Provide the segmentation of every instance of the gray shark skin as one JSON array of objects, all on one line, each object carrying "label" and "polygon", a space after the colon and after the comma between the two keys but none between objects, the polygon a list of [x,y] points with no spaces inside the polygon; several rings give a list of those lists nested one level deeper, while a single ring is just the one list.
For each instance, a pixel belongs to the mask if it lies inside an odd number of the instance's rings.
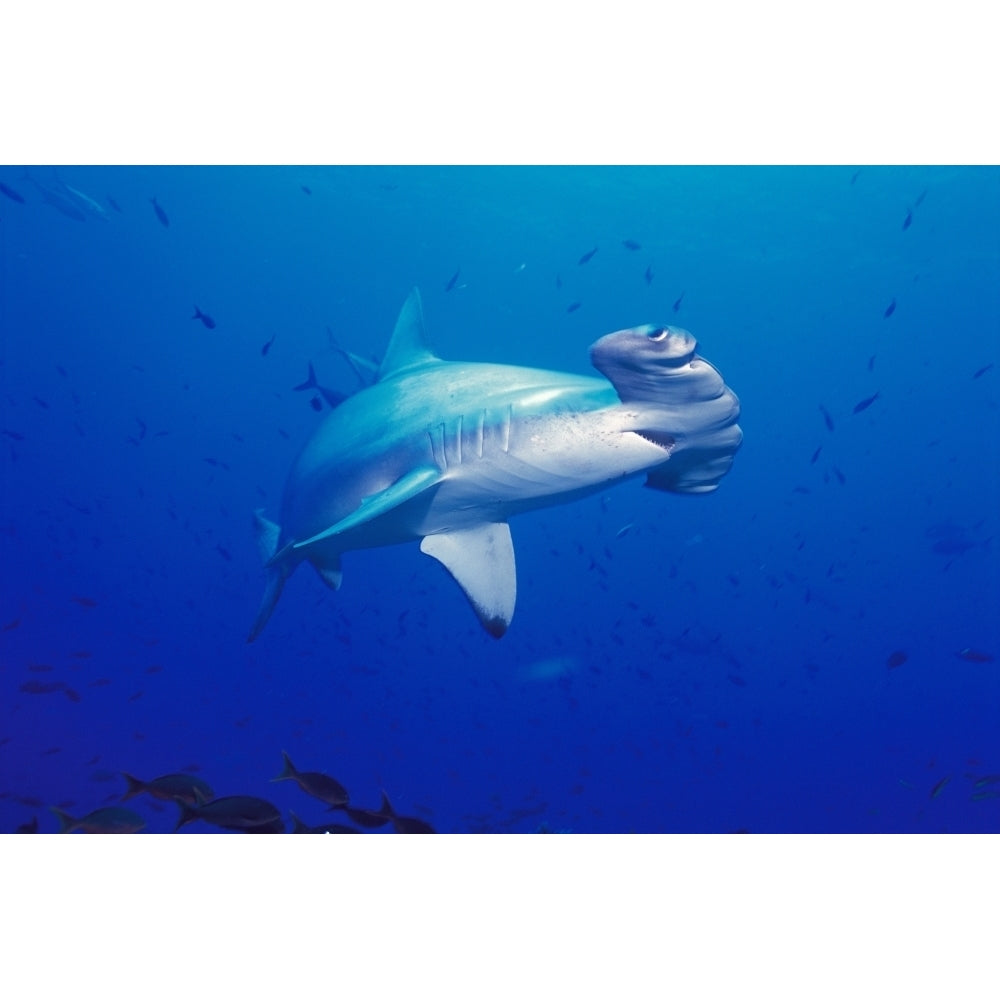
[{"label": "gray shark skin", "polygon": [[514,553],[508,522],[512,515],[581,498],[645,473],[647,487],[675,493],[705,493],[715,490],[741,443],[738,400],[713,366],[695,353],[695,338],[680,328],[649,325],[610,333],[590,347],[591,361],[604,378],[496,364],[442,361],[426,347],[419,293],[414,288],[403,307],[375,381],[343,401],[317,429],[296,460],[285,487],[280,526],[255,513],[258,546],[268,574],[266,591],[247,641],[256,639],[269,619],[289,575],[306,560],[334,590],[341,584],[341,555],[346,551],[420,540],[421,550],[441,562],[465,593],[485,630],[502,637],[513,617],[516,592]]}]

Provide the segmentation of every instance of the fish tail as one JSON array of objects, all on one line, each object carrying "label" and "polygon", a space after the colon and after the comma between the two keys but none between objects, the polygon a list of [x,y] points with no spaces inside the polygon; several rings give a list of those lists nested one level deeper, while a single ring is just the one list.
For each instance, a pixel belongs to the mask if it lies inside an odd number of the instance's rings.
[{"label": "fish tail", "polygon": [[199,307],[195,306],[195,311],[191,319],[199,319],[203,317],[203,315]]},{"label": "fish tail", "polygon": [[298,772],[287,752],[282,751],[283,763],[283,771],[271,781],[279,781],[289,779],[294,779],[298,777]]},{"label": "fish tail", "polygon": [[126,781],[128,786],[127,792],[122,796],[121,802],[139,795],[145,790],[145,786],[143,782],[126,772],[120,772]]},{"label": "fish tail", "polygon": [[311,361],[308,366],[308,377],[307,381],[298,385],[293,387],[293,391],[306,391],[316,388],[318,384],[315,375]]},{"label": "fish tail", "polygon": [[280,535],[280,527],[264,517],[259,509],[254,515],[258,550],[267,569],[267,579],[264,594],[256,617],[249,633],[247,641],[252,642],[259,636],[270,617],[280,597],[286,580],[291,571],[287,564],[278,558],[278,543]]},{"label": "fish tail", "polygon": [[185,825],[197,819],[199,814],[196,809],[179,800],[176,800],[180,810],[177,822],[174,829],[175,833]]},{"label": "fish tail", "polygon": [[382,797],[382,802],[378,811],[380,815],[390,819],[396,818],[396,814],[386,793],[383,788],[381,793]]},{"label": "fish tail", "polygon": [[72,831],[77,824],[77,820],[69,814],[55,807],[50,807],[50,811],[57,817],[60,825],[59,833],[68,833]]},{"label": "fish tail", "polygon": [[308,827],[300,818],[297,814],[290,810],[289,814],[292,820],[293,825],[292,832],[295,834],[308,832]]}]

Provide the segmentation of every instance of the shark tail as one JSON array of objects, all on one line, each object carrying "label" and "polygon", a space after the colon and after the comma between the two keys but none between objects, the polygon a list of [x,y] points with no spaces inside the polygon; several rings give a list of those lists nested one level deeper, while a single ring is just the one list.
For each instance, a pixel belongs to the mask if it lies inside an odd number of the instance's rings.
[{"label": "shark tail", "polygon": [[304,382],[293,387],[293,391],[305,391],[317,388],[318,385],[312,363],[308,363],[308,379]]},{"label": "shark tail", "polygon": [[258,547],[261,557],[267,569],[267,579],[264,594],[255,619],[246,642],[253,642],[264,629],[281,595],[285,582],[291,571],[287,564],[277,558],[280,529],[278,525],[270,521],[259,510],[255,512],[255,528]]}]

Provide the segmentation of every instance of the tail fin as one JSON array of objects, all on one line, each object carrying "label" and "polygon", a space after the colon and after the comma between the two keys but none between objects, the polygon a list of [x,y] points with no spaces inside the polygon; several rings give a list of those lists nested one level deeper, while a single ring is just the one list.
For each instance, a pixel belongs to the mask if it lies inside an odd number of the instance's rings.
[{"label": "tail fin", "polygon": [[311,361],[308,366],[308,378],[305,382],[293,387],[293,391],[307,391],[317,388],[318,384],[316,380],[315,373]]},{"label": "tail fin", "polygon": [[286,564],[272,562],[277,553],[280,530],[279,526],[264,517],[259,509],[254,515],[258,549],[262,559],[267,568],[267,579],[264,594],[256,617],[248,636],[247,642],[253,642],[260,634],[268,621],[279,598],[290,570]]},{"label": "tail fin", "polygon": [[299,816],[292,811],[289,814],[292,820],[293,825],[292,834],[308,833],[310,828],[301,820]]},{"label": "tail fin", "polygon": [[297,770],[286,751],[282,751],[283,761],[283,771],[271,781],[278,781],[297,778],[298,774]]},{"label": "tail fin", "polygon": [[122,797],[121,802],[139,795],[145,791],[145,784],[141,781],[133,776],[125,772],[121,772],[128,785],[128,789]]},{"label": "tail fin", "polygon": [[77,826],[78,820],[62,810],[55,807],[50,807],[50,811],[56,816],[60,824],[60,828],[59,833],[69,833]]}]

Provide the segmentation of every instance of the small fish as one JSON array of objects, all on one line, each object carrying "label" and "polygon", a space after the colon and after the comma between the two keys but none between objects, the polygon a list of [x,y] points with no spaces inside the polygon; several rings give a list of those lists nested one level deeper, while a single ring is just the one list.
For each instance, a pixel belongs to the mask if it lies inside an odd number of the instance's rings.
[{"label": "small fish", "polygon": [[862,400],[855,405],[852,412],[855,414],[862,412],[871,406],[876,401],[880,394],[878,391],[875,394]]},{"label": "small fish", "polygon": [[124,801],[143,794],[147,794],[157,799],[178,802],[193,806],[197,806],[214,799],[214,791],[208,783],[201,779],[185,773],[174,773],[160,776],[145,783],[126,772],[120,772],[127,783],[127,789],[120,801]]},{"label": "small fish", "polygon": [[970,796],[971,801],[981,801],[991,799],[1000,798],[1000,791],[993,789],[988,789],[977,792],[973,792]]},{"label": "small fish", "polygon": [[322,402],[319,396],[314,396],[309,400],[310,404],[314,411],[319,412],[322,410]]},{"label": "small fish", "polygon": [[25,204],[25,200],[21,194],[4,183],[0,182],[0,192],[12,200],[21,204]]},{"label": "small fish", "polygon": [[630,239],[626,239],[622,241],[622,245],[627,249],[631,251],[637,251],[641,249],[641,244],[634,240]]},{"label": "small fish", "polygon": [[982,663],[994,662],[994,657],[990,653],[969,647],[967,647],[956,653],[957,657],[969,662]]},{"label": "small fish", "polygon": [[[323,387],[317,382],[312,364],[310,362],[308,368],[309,377],[305,382],[293,387],[293,391],[303,391],[316,390],[326,401],[329,406],[334,409],[347,398],[346,394],[337,393]],[[313,409],[319,409],[314,404]]]},{"label": "small fish", "polygon": [[460,274],[460,270],[459,268],[449,280],[446,285],[444,289],[446,293],[454,289],[458,280]]},{"label": "small fish", "polygon": [[94,608],[98,606],[96,601],[90,598],[82,596],[75,596],[71,599],[81,606],[87,608]]},{"label": "small fish", "polygon": [[52,693],[64,690],[67,686],[65,682],[59,681],[46,682],[35,680],[29,680],[19,684],[19,690],[24,693],[33,694],[45,694]]},{"label": "small fish", "polygon": [[170,223],[166,213],[158,203],[154,196],[149,199],[153,207],[156,215],[160,223],[165,227],[169,227]]},{"label": "small fish", "polygon": [[742,676],[730,673],[727,675],[727,679],[736,686],[744,687],[747,685],[747,681]]},{"label": "small fish", "polygon": [[66,687],[63,692],[69,701],[76,703],[80,703],[82,699],[80,694],[72,688]]},{"label": "small fish", "polygon": [[263,345],[260,352],[262,356],[266,356],[268,353],[276,337],[276,333]]},{"label": "small fish", "polygon": [[634,522],[629,522],[622,527],[618,530],[615,537],[619,538],[623,537],[628,534],[630,530],[634,527]]},{"label": "small fish", "polygon": [[424,820],[414,817],[401,816],[395,812],[385,792],[383,790],[383,810],[389,815],[396,833],[421,834],[436,833],[435,829]]},{"label": "small fish", "polygon": [[645,271],[644,277],[647,285],[651,284],[654,275],[650,264]]},{"label": "small fish", "polygon": [[283,751],[283,771],[271,781],[294,780],[303,791],[335,808],[340,808],[348,804],[349,798],[347,790],[333,778],[319,772],[301,772],[296,769],[288,754]]},{"label": "small fish", "polygon": [[120,213],[123,211],[113,197],[107,194],[106,200],[111,208],[116,212]]},{"label": "small fish", "polygon": [[284,825],[277,807],[265,800],[249,796],[228,796],[193,806],[180,802],[180,814],[174,832],[193,821],[200,820],[225,829],[250,833],[284,833]]},{"label": "small fish", "polygon": [[896,301],[897,300],[893,299],[885,310],[883,316],[887,320],[894,312],[896,308]]},{"label": "small fish", "polygon": [[673,304],[673,312],[678,312],[684,298],[685,292],[682,292],[678,298]]},{"label": "small fish", "polygon": [[356,834],[362,832],[344,824],[335,823],[323,824],[315,826],[308,826],[294,812],[290,811],[293,827],[291,833],[296,834]]},{"label": "small fish", "polygon": [[582,265],[588,263],[594,256],[598,252],[598,247],[595,246],[593,249],[587,252],[580,257],[578,261],[578,265]]},{"label": "small fish", "polygon": [[974,783],[974,788],[982,788],[992,784],[1000,783],[1000,774],[989,774],[976,779]]},{"label": "small fish", "polygon": [[572,313],[578,310],[581,306],[582,302],[576,301],[578,302],[571,303],[567,308],[567,313]]},{"label": "small fish", "polygon": [[21,824],[13,831],[17,834],[38,834],[38,820],[36,815],[30,822]]},{"label": "small fish", "polygon": [[912,222],[912,210],[908,210],[905,218],[902,225],[902,228],[904,231],[909,228]]},{"label": "small fish", "polygon": [[919,207],[923,202],[928,192],[925,188],[918,196],[914,202],[914,208]]},{"label": "small fish", "polygon": [[0,434],[13,440],[19,441],[23,441],[25,438],[22,433],[7,429],[0,430]]},{"label": "small fish", "polygon": [[115,807],[98,809],[78,819],[55,807],[49,807],[60,822],[60,833],[71,833],[77,830],[93,834],[119,834],[134,833],[144,828],[146,824],[142,817],[130,809]]},{"label": "small fish", "polygon": [[850,185],[854,185],[861,171],[859,169],[853,173],[850,179]]},{"label": "small fish", "polygon": [[308,186],[304,185],[300,185],[300,189],[307,195],[312,195],[312,190]]},{"label": "small fish", "polygon": [[816,449],[812,455],[811,459],[810,464],[815,464],[819,457],[822,450],[822,445]]},{"label": "small fish", "polygon": [[820,403],[819,408],[823,415],[826,427],[830,432],[834,431],[835,427],[832,417],[826,408]]},{"label": "small fish", "polygon": [[216,323],[214,319],[207,314],[202,312],[196,305],[195,308],[195,312],[191,319],[194,320],[200,320],[206,328],[213,329],[216,327]]},{"label": "small fish", "polygon": [[896,650],[889,655],[886,661],[886,666],[890,669],[898,668],[907,661],[907,655],[905,651],[900,650]]},{"label": "small fish", "polygon": [[973,375],[972,378],[977,379],[988,372],[994,368],[994,363],[990,363],[978,369]]},{"label": "small fish", "polygon": [[846,478],[842,472],[835,466],[833,466],[832,469],[840,484],[843,485],[846,483]]},{"label": "small fish", "polygon": [[19,618],[10,621],[4,624],[0,630],[5,632],[15,629],[20,625],[21,621]]},{"label": "small fish", "polygon": [[215,547],[216,551],[227,561],[232,561],[232,556],[230,552],[224,548],[221,544],[217,543]]},{"label": "small fish", "polygon": [[936,783],[930,791],[930,798],[935,799],[940,795],[951,779],[951,775],[947,775]]},{"label": "small fish", "polygon": [[382,802],[379,808],[375,810],[363,809],[351,807],[344,807],[344,812],[351,821],[367,829],[380,828],[392,820],[392,808],[384,791],[382,791]]}]

